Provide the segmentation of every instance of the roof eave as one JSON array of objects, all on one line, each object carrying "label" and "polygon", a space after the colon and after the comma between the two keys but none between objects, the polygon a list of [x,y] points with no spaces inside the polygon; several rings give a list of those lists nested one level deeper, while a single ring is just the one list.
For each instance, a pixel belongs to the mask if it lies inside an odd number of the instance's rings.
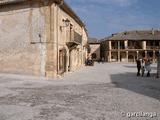
[{"label": "roof eave", "polygon": [[73,19],[74,18],[75,21],[79,23],[79,25],[85,27],[85,25],[79,17],[80,16],[77,16],[75,12],[70,8],[68,4],[64,1],[64,2],[60,7],[60,8],[70,15]]}]

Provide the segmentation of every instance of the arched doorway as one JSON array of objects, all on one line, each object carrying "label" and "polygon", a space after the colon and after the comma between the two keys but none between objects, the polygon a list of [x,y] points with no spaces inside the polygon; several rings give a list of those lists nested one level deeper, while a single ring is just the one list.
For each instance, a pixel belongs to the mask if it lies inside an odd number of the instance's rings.
[{"label": "arched doorway", "polygon": [[92,55],[92,59],[97,59],[97,54],[96,53],[92,53],[91,57]]},{"label": "arched doorway", "polygon": [[60,50],[59,51],[59,74],[64,74],[62,73],[66,72],[66,49],[62,49]]}]

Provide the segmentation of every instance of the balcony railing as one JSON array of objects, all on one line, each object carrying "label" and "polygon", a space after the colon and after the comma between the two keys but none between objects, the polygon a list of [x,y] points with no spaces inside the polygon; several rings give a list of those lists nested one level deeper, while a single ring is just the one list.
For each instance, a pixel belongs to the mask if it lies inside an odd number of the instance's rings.
[{"label": "balcony railing", "polygon": [[125,49],[125,47],[124,46],[120,46],[120,48],[113,46],[112,47],[113,50],[121,49]]},{"label": "balcony railing", "polygon": [[145,48],[150,49],[160,49],[160,46],[148,46]]},{"label": "balcony railing", "polygon": [[81,35],[75,31],[72,30],[71,33],[71,38],[70,36],[71,39],[67,42],[73,42],[77,44],[82,44],[82,35]]},{"label": "balcony railing", "polygon": [[[119,48],[120,50],[127,49],[133,49],[131,50],[136,49],[142,49],[144,48],[133,46],[128,46],[127,48],[121,47]],[[160,49],[160,46],[147,46],[146,49]],[[118,48],[119,47],[112,47],[112,50],[118,50]]]},{"label": "balcony railing", "polygon": [[127,50],[128,49],[144,49],[140,46],[136,46],[132,45],[134,46],[128,46]]}]

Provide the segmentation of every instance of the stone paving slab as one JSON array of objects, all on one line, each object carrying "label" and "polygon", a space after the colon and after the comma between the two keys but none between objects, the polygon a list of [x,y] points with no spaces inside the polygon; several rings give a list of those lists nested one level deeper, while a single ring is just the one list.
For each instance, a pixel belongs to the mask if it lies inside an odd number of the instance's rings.
[{"label": "stone paving slab", "polygon": [[[56,79],[52,79],[40,78],[28,76],[16,75],[0,74],[0,120],[160,120],[160,80],[155,78],[156,69],[156,65],[152,65],[152,73],[150,78],[146,77],[136,77],[136,64],[111,63],[107,63],[105,64],[97,64],[93,67],[85,67],[73,73],[70,73],[62,78]],[[137,115],[141,115],[143,114],[147,114],[146,117],[134,117]]]}]

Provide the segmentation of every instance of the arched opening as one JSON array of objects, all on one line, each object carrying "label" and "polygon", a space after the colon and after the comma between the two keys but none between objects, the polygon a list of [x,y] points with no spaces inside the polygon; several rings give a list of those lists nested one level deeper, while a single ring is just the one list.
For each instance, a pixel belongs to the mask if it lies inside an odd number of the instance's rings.
[{"label": "arched opening", "polygon": [[153,51],[148,51],[148,56],[149,58],[153,58]]},{"label": "arched opening", "polygon": [[60,50],[59,51],[59,74],[61,74],[65,72],[66,72],[66,50],[64,49]]},{"label": "arched opening", "polygon": [[134,56],[133,55],[129,55],[128,58],[128,62],[134,62]]},{"label": "arched opening", "polygon": [[92,59],[96,59],[97,57],[96,53],[92,53],[91,57],[92,55]]}]

